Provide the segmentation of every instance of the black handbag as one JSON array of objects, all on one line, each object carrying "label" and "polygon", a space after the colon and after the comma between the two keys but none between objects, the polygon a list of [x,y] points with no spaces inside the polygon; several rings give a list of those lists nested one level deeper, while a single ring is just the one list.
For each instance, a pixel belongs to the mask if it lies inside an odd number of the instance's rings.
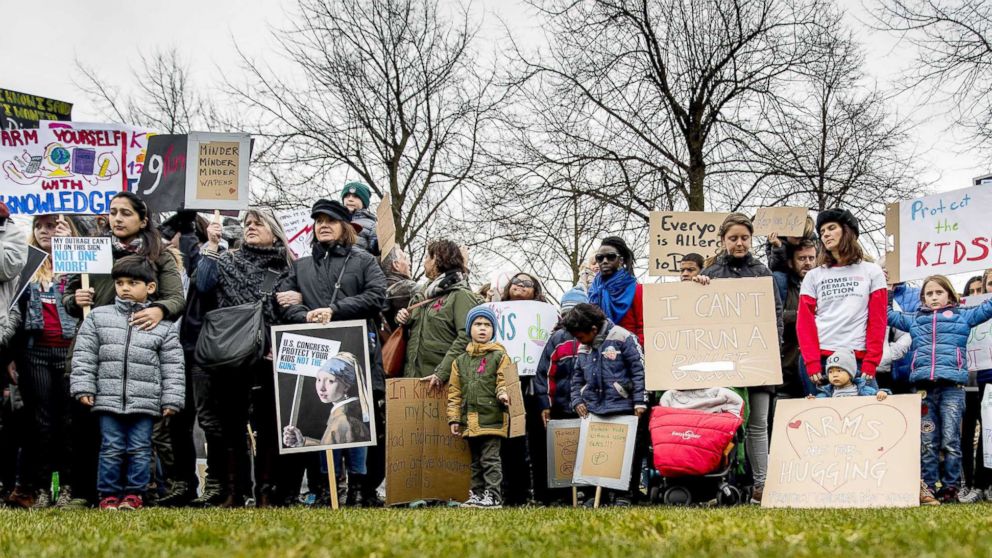
[{"label": "black handbag", "polygon": [[266,346],[266,327],[264,313],[265,300],[271,295],[279,273],[270,269],[266,274],[261,290],[262,297],[257,301],[236,306],[211,310],[204,315],[202,326],[195,348],[195,359],[198,366],[205,371],[250,367],[263,358]]}]

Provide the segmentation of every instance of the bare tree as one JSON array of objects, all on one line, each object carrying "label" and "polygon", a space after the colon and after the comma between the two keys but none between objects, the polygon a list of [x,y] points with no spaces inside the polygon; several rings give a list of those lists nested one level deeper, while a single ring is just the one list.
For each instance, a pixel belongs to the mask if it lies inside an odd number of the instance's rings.
[{"label": "bare tree", "polygon": [[193,85],[189,63],[174,49],[156,51],[149,55],[140,55],[140,66],[132,71],[134,90],[129,93],[121,93],[119,89],[100,77],[94,69],[88,67],[81,61],[77,60],[81,75],[77,84],[100,109],[105,117],[114,121],[141,126],[161,133],[182,134],[195,129],[208,127],[214,116],[213,109],[207,98]]},{"label": "bare tree", "polygon": [[483,132],[499,98],[491,78],[478,69],[480,62],[471,47],[477,33],[466,13],[448,19],[435,0],[300,0],[292,27],[275,35],[286,63],[281,72],[241,54],[249,79],[247,84],[229,83],[229,92],[240,99],[244,108],[241,116],[264,141],[253,164],[256,173],[271,185],[267,197],[308,201],[328,192],[338,193],[344,175],[363,180],[379,197],[391,199],[398,245],[422,250],[426,237],[435,233],[449,211],[450,201],[475,170]]}]

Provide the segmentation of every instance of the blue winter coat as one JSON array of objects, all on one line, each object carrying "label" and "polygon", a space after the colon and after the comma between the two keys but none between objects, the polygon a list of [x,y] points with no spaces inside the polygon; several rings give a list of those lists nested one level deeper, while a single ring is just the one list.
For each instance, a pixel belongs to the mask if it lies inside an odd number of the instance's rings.
[{"label": "blue winter coat", "polygon": [[888,325],[910,333],[912,340],[910,382],[946,380],[958,384],[968,383],[967,352],[967,342],[972,328],[992,318],[992,299],[976,307],[962,308],[958,306],[950,306],[934,310],[923,306],[916,312],[899,312],[889,309]]},{"label": "blue winter coat", "polygon": [[635,406],[646,406],[644,359],[640,344],[636,336],[607,320],[591,346],[582,344],[578,349],[572,378],[571,395],[572,409],[584,402],[589,412],[599,415],[632,413]]},{"label": "blue winter coat", "polygon": [[[854,383],[857,388],[857,396],[876,396],[879,390],[869,385],[868,385],[864,377],[860,376],[854,379]],[[827,384],[818,389],[817,398],[828,398],[834,396],[834,386]]]},{"label": "blue winter coat", "polygon": [[562,328],[554,331],[545,346],[538,364],[535,375],[532,380],[532,389],[539,408],[543,410],[549,410],[553,407],[568,414],[572,414],[573,410],[571,403],[571,381],[574,368],[574,364],[580,344],[566,329]]},{"label": "blue winter coat", "polygon": [[[890,297],[899,305],[899,309],[904,312],[916,312],[920,307],[920,288],[911,286],[905,283],[893,285]],[[908,380],[910,375],[912,362],[912,352],[900,359],[892,362],[891,367],[892,378],[895,380]]]}]

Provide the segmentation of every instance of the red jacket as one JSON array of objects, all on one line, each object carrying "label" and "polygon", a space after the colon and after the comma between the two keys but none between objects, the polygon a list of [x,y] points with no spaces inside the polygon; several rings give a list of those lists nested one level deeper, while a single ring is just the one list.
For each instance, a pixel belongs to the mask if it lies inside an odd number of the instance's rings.
[{"label": "red jacket", "polygon": [[637,338],[643,350],[645,340],[644,337],[643,285],[637,283],[634,298],[629,310],[617,324],[621,327],[634,334]]}]

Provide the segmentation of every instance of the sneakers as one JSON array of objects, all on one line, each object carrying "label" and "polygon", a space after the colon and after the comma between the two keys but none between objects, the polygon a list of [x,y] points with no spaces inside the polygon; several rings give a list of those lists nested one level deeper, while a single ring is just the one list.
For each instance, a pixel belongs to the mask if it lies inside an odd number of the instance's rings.
[{"label": "sneakers", "polygon": [[920,504],[930,506],[939,506],[940,502],[934,495],[930,488],[921,479],[920,488]]},{"label": "sneakers", "polygon": [[120,503],[120,499],[113,496],[109,496],[102,499],[99,504],[99,509],[107,511],[118,511]]},{"label": "sneakers", "polygon": [[981,490],[969,487],[964,487],[958,492],[957,500],[959,503],[968,504],[976,503],[982,500],[984,496]]},{"label": "sneakers", "polygon": [[942,504],[957,503],[959,491],[957,487],[951,486],[940,490],[937,496]]},{"label": "sneakers", "polygon": [[63,509],[73,507],[71,491],[70,486],[66,485],[61,487],[60,486],[59,495],[54,505],[55,508]]},{"label": "sneakers", "polygon": [[760,505],[762,500],[763,494],[763,486],[755,486],[752,490],[752,494],[750,500],[750,504]]},{"label": "sneakers", "polygon": [[35,500],[29,509],[38,510],[49,508],[53,505],[51,494],[47,489],[41,489],[36,494]]},{"label": "sneakers", "polygon": [[477,494],[471,491],[468,500],[461,504],[461,507],[474,508],[479,507],[479,504],[482,502],[482,498]]},{"label": "sneakers", "polygon": [[126,495],[120,502],[117,509],[122,511],[139,510],[143,508],[143,502],[141,497],[136,495]]},{"label": "sneakers", "polygon": [[35,494],[29,490],[25,490],[17,485],[7,498],[7,505],[13,508],[29,509],[34,506]]},{"label": "sneakers", "polygon": [[478,504],[474,507],[488,509],[502,509],[502,502],[500,496],[488,490],[486,490]]}]

